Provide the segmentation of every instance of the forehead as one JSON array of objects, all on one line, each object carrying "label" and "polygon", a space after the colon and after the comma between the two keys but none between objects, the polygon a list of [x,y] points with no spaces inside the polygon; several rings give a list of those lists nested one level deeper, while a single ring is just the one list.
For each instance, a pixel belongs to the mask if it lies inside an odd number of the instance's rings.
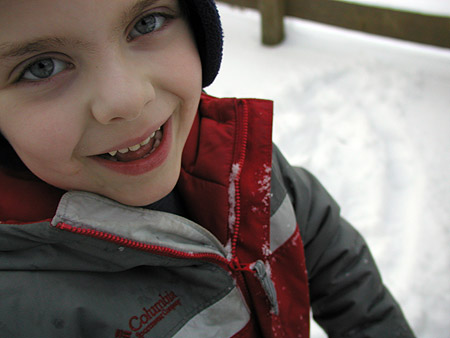
[{"label": "forehead", "polygon": [[115,34],[123,34],[124,30],[139,15],[146,10],[156,8],[165,7],[178,11],[178,0],[56,0],[0,0],[0,51],[0,57],[17,56],[24,52],[23,46],[27,46],[27,52],[37,52],[44,47],[41,41],[46,41],[47,47],[70,45],[88,47],[88,41],[99,36],[111,38]]},{"label": "forehead", "polygon": [[4,29],[9,29],[7,31],[18,30],[31,33],[36,29],[47,30],[54,29],[64,30],[70,27],[69,23],[77,22],[81,25],[89,18],[94,18],[97,23],[105,23],[112,22],[116,25],[119,23],[126,24],[145,9],[149,8],[162,6],[177,7],[178,0],[71,0],[0,0],[0,24],[2,31],[6,33]]}]

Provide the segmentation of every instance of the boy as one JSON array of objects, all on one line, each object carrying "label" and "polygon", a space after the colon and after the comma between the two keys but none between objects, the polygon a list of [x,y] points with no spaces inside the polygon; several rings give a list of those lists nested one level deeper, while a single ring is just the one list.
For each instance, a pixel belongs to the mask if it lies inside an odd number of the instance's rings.
[{"label": "boy", "polygon": [[0,311],[1,333],[7,337],[305,337],[309,334],[309,307],[311,302],[316,320],[334,337],[413,337],[400,309],[383,285],[363,239],[339,216],[338,208],[310,173],[290,167],[271,142],[271,102],[256,100],[217,99],[201,93],[214,80],[220,64],[222,38],[219,18],[213,1],[139,0],[3,1],[0,16],[0,124],[2,154],[0,236],[2,301]]}]

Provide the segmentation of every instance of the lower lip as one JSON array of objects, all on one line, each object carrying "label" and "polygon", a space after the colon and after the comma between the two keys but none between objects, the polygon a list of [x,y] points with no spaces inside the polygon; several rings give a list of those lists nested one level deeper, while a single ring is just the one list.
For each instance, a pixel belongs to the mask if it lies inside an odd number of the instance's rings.
[{"label": "lower lip", "polygon": [[163,164],[167,158],[169,154],[172,136],[172,121],[170,118],[164,126],[163,136],[160,144],[152,153],[138,160],[127,162],[112,161],[104,159],[98,156],[92,157],[97,163],[111,170],[124,175],[136,176],[144,174],[153,170]]}]

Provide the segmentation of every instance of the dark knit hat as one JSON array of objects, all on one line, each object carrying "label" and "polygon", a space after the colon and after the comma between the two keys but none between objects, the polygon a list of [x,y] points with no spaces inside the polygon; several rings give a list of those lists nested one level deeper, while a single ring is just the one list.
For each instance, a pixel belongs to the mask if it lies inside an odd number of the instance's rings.
[{"label": "dark knit hat", "polygon": [[193,30],[202,63],[203,79],[202,83],[203,87],[210,85],[214,80],[218,73],[221,64],[223,44],[223,34],[219,14],[214,0],[180,0],[180,3],[187,15],[189,23]]}]

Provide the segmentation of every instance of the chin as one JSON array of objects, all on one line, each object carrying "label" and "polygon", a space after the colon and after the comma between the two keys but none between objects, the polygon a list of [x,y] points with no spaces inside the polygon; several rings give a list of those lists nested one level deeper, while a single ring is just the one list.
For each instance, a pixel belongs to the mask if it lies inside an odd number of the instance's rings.
[{"label": "chin", "polygon": [[132,191],[129,190],[113,194],[105,196],[116,201],[122,204],[135,207],[141,207],[146,206],[155,202],[163,198],[169,194],[174,188],[178,180],[178,175],[176,176],[172,176],[170,179],[162,180],[163,184],[159,183],[146,185],[144,184],[139,186],[139,188]]}]

